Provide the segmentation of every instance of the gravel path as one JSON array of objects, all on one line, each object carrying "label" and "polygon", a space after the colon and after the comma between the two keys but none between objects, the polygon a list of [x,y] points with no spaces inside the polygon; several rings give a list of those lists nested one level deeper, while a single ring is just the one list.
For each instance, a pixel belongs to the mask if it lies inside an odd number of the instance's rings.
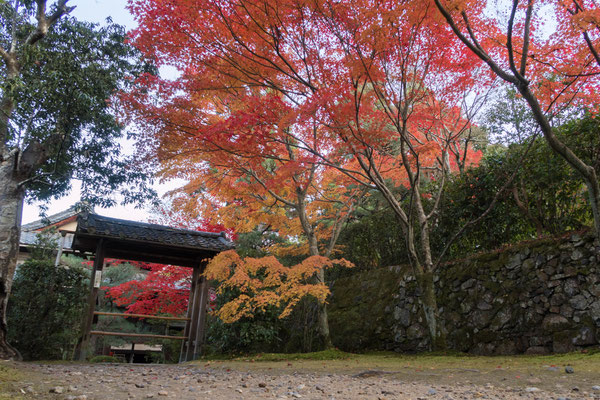
[{"label": "gravel path", "polygon": [[20,363],[16,367],[22,371],[28,381],[19,382],[22,397],[30,399],[91,400],[144,399],[238,399],[418,399],[428,400],[441,399],[448,400],[471,399],[600,399],[600,387],[566,388],[558,384],[555,390],[538,388],[534,386],[513,388],[503,385],[444,384],[407,382],[393,374],[380,371],[367,371],[356,374],[347,374],[322,372],[300,373],[287,370],[245,371],[190,365],[128,365],[42,364]]}]

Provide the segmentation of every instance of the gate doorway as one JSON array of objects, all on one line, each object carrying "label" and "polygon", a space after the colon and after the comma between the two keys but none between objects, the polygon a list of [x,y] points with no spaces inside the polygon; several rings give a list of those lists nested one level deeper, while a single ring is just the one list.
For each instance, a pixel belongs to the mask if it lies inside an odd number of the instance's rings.
[{"label": "gate doorway", "polygon": [[[94,255],[93,269],[91,273],[87,315],[82,322],[82,335],[76,348],[75,359],[82,361],[86,359],[91,335],[101,335],[158,339],[173,339],[182,341],[180,362],[195,360],[201,355],[204,339],[208,293],[208,283],[202,274],[209,260],[221,251],[232,249],[234,245],[226,239],[224,233],[214,233],[172,228],[160,225],[123,220],[83,212],[77,219],[77,227],[74,232],[60,231],[63,235],[74,233],[72,248],[75,251]],[[187,267],[193,269],[187,312],[185,317],[170,317],[99,312],[95,311],[105,258],[146,262]],[[92,330],[95,318],[101,315],[115,317],[133,317],[185,321],[184,336],[142,334],[121,332],[111,332]]]}]

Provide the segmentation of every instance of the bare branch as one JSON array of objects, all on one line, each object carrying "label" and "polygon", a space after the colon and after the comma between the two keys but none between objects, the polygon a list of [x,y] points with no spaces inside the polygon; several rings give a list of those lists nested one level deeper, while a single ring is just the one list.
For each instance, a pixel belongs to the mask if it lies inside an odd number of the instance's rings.
[{"label": "bare branch", "polygon": [[50,27],[59,19],[64,15],[69,14],[75,7],[68,7],[66,4],[69,0],[61,0],[57,3],[55,12],[49,16],[46,13],[47,0],[37,0],[37,9],[36,13],[37,25],[35,30],[30,33],[25,42],[25,45],[32,45],[46,36]]},{"label": "bare branch", "polygon": [[11,151],[6,154],[0,154],[0,163],[11,158],[19,152],[19,148],[13,148]]},{"label": "bare branch", "polygon": [[[441,0],[434,0],[438,9],[442,14],[453,31],[456,35],[464,44],[493,70],[499,77],[508,82],[515,84],[519,81],[515,77],[509,74],[497,65],[483,49],[475,43],[470,40],[463,34],[447,9],[441,4]],[[471,29],[467,22],[467,29]]]},{"label": "bare branch", "polygon": [[1,46],[0,47],[0,55],[6,64],[9,64],[12,60],[12,58],[8,52]]},{"label": "bare branch", "polygon": [[529,48],[530,36],[530,32],[531,20],[533,12],[533,0],[529,0],[526,15],[523,46],[521,61],[520,70],[520,75],[524,77],[526,73],[527,60]]}]

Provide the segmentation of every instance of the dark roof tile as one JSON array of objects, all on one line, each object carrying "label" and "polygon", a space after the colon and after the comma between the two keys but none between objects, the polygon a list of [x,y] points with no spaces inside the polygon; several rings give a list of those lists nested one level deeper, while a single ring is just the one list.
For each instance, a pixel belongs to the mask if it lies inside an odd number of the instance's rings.
[{"label": "dark roof tile", "polygon": [[202,249],[219,252],[234,248],[234,244],[228,240],[223,233],[217,233],[205,232],[174,228],[161,225],[124,220],[102,216],[96,214],[86,213],[81,213],[78,218],[77,233],[84,233],[130,240],[143,241],[158,244],[168,244],[173,246]]}]

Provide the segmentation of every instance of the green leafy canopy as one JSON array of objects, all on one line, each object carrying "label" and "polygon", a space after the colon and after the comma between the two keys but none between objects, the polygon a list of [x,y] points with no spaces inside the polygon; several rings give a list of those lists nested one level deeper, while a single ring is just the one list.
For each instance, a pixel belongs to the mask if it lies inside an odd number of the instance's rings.
[{"label": "green leafy canopy", "polygon": [[[10,79],[3,72],[0,93],[3,97],[8,94],[13,98],[15,108],[12,114],[6,143],[8,148],[17,148],[23,151],[33,142],[40,142],[51,155],[30,177],[26,185],[28,198],[33,201],[63,196],[70,188],[72,178],[82,181],[82,200],[103,206],[113,206],[115,201],[111,194],[119,189],[125,202],[140,202],[155,197],[149,185],[151,171],[141,167],[130,157],[124,155],[121,147],[126,131],[115,116],[118,105],[115,93],[124,88],[139,74],[151,71],[151,67],[141,59],[139,53],[127,43],[124,27],[109,22],[104,26],[78,21],[70,17],[62,17],[50,30],[47,36],[34,46],[27,46],[21,49],[21,75],[15,79]],[[17,26],[17,38],[33,30],[28,19],[21,15],[21,24]],[[11,24],[4,24],[0,29],[0,42],[5,46],[11,35]],[[4,15],[6,21],[7,7],[0,5]]]}]

